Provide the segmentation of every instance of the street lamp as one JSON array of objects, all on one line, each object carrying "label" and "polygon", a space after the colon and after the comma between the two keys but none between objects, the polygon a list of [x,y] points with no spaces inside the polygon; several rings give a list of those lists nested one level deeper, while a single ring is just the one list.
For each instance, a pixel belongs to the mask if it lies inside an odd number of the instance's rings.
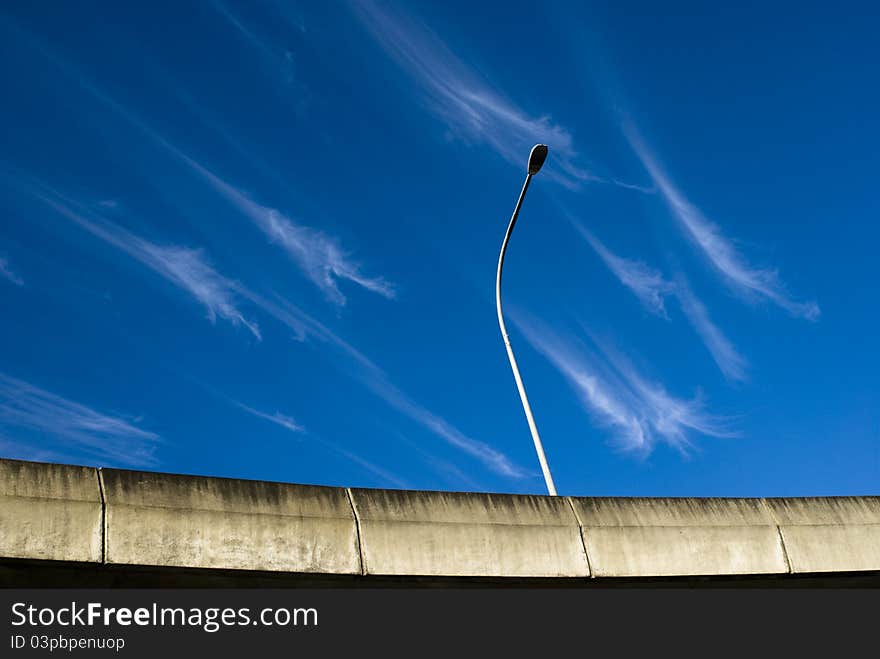
[{"label": "street lamp", "polygon": [[496,281],[496,306],[499,325],[523,407],[543,474],[548,492],[552,497],[557,494],[541,441],[527,397],[514,355],[502,313],[501,288],[502,272],[506,250],[516,222],[519,212],[532,177],[539,172],[548,154],[548,146],[539,143],[533,147],[530,153],[528,164],[528,172],[504,238],[498,262]]}]

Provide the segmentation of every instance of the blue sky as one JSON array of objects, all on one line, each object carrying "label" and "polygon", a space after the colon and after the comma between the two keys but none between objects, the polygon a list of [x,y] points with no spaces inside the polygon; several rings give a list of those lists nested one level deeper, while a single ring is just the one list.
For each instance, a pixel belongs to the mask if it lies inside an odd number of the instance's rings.
[{"label": "blue sky", "polygon": [[530,190],[506,259],[504,293],[512,340],[560,493],[588,495],[755,496],[876,493],[880,482],[877,171],[880,167],[880,102],[873,63],[880,60],[876,10],[856,5],[709,5],[702,3],[229,2],[189,3],[5,3],[0,13],[3,102],[0,106],[0,456],[321,484],[541,493],[544,486],[497,326],[493,299],[496,258],[533,143],[547,142],[551,156]]}]

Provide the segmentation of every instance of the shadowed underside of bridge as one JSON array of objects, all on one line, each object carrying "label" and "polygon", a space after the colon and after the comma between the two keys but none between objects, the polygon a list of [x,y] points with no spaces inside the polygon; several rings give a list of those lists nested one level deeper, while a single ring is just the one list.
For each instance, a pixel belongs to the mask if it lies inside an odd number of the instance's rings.
[{"label": "shadowed underside of bridge", "polygon": [[880,586],[880,497],[748,498],[597,498],[339,488],[141,472],[5,460],[0,460],[0,584],[11,586],[303,586],[336,587],[381,586],[649,587],[654,586]]}]

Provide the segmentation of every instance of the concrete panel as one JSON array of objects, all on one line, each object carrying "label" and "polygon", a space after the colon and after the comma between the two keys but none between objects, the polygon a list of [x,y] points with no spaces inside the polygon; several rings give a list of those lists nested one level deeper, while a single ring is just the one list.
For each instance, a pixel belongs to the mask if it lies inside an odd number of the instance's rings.
[{"label": "concrete panel", "polygon": [[794,499],[790,498],[766,499],[767,503],[780,527],[793,572],[802,573],[815,572],[880,570],[880,497],[817,497]]},{"label": "concrete panel", "polygon": [[173,475],[102,469],[106,506],[106,563],[321,573],[353,574],[360,572],[356,524],[345,489],[253,481]]},{"label": "concrete panel", "polygon": [[760,499],[612,498],[570,498],[580,524],[593,574],[598,577],[725,575],[787,573],[788,569],[778,531],[767,508]]},{"label": "concrete panel", "polygon": [[352,489],[352,497],[359,520],[366,573],[376,575],[509,577],[584,577],[590,574],[576,520],[566,499],[533,496]]},{"label": "concrete panel", "polygon": [[101,533],[102,521],[101,500],[97,471],[92,468],[0,459],[0,557],[97,562],[101,561]]}]

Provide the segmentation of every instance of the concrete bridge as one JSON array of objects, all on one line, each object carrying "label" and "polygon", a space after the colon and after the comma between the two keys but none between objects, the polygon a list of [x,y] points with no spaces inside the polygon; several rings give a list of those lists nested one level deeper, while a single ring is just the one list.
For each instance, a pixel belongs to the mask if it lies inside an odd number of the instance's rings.
[{"label": "concrete bridge", "polygon": [[758,498],[595,498],[341,488],[167,474],[7,460],[0,460],[0,584],[24,586],[125,586],[396,585],[594,586],[699,585],[880,585],[880,497]]}]

